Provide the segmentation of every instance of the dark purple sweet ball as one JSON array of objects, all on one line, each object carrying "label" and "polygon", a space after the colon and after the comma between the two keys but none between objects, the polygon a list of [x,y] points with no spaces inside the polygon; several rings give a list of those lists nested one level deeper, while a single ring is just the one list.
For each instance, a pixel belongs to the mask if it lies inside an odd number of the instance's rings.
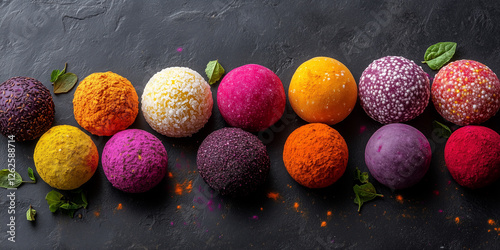
[{"label": "dark purple sweet ball", "polygon": [[415,118],[423,112],[428,104],[430,96],[430,83],[427,75],[420,66],[417,65],[412,61],[402,57],[394,56],[387,56],[374,61],[366,68],[361,77],[359,84],[359,95],[362,107],[369,116],[382,124],[402,122],[408,121]]},{"label": "dark purple sweet ball", "polygon": [[253,192],[264,183],[268,175],[270,168],[270,160],[265,145],[254,135],[239,128],[224,128],[213,132],[203,141],[198,151],[197,158],[197,162],[198,170],[201,176],[209,186],[223,195],[234,196],[244,196]]},{"label": "dark purple sweet ball", "polygon": [[33,78],[25,77],[14,77],[9,79],[0,85],[0,132],[6,136],[14,135],[16,141],[23,141],[36,139],[48,130],[52,125],[55,113],[54,104],[50,91],[39,81]]}]

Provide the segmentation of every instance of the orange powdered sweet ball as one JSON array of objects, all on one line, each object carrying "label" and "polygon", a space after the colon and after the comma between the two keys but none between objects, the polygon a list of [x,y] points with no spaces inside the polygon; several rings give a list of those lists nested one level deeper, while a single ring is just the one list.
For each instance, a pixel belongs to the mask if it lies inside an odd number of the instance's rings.
[{"label": "orange powdered sweet ball", "polygon": [[357,85],[351,73],[347,67],[338,61],[334,59],[326,57],[315,57],[305,62],[298,67],[292,78],[288,92],[290,104],[295,112],[304,120],[311,123],[323,123],[333,125],[343,120],[350,114],[354,107],[357,99]]},{"label": "orange powdered sweet ball", "polygon": [[79,85],[75,92],[73,101],[74,113],[75,118],[79,125],[94,135],[103,136],[110,136],[130,126],[134,121],[138,113],[138,96],[132,84],[125,78],[113,72],[106,72],[104,73],[94,73],[85,78]]},{"label": "orange powdered sweet ball", "polygon": [[348,150],[346,142],[340,134],[334,129],[325,124],[317,123],[313,123],[301,127],[295,130],[287,139],[284,147],[283,158],[286,169],[293,179],[302,185],[311,188],[324,188],[336,182],[344,174],[348,160]]}]

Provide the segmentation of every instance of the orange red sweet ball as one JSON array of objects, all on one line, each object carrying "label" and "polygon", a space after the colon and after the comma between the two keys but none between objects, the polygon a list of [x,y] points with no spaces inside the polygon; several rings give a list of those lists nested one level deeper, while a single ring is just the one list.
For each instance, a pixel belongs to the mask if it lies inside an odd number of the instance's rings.
[{"label": "orange red sweet ball", "polygon": [[350,114],[353,109],[357,99],[357,85],[351,73],[347,67],[340,62],[332,58],[324,57],[315,57],[305,62],[298,67],[294,74],[290,83],[288,93],[290,103],[293,109],[303,120],[313,123],[323,123],[331,125],[335,124],[343,120]]},{"label": "orange red sweet ball", "polygon": [[469,60],[460,60],[451,63],[441,69],[436,76],[431,89],[432,95],[432,100],[437,111],[447,120],[461,126],[466,125],[483,123],[495,115],[500,108],[500,82],[495,73],[485,65],[475,61]]},{"label": "orange red sweet ball", "polygon": [[283,156],[283,160],[286,168],[291,177],[300,184],[309,188],[323,188],[329,186],[334,183],[344,174],[348,160],[348,149],[345,141],[338,131],[325,124],[319,123],[312,123],[300,127],[291,133],[287,139],[284,147]]},{"label": "orange red sweet ball", "polygon": [[110,136],[120,131],[125,129],[133,123],[138,113],[138,96],[132,84],[125,78],[113,72],[105,72],[103,73],[94,73],[88,76],[80,83],[75,92],[73,101],[74,115],[78,124],[91,133],[100,136]]}]

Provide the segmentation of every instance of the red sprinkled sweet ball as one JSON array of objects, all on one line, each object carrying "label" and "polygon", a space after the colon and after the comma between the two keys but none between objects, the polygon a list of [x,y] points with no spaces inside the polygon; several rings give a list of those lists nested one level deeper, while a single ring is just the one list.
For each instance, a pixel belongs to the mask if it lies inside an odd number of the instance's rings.
[{"label": "red sprinkled sweet ball", "polygon": [[462,186],[474,189],[488,185],[500,178],[500,135],[493,130],[482,126],[466,126],[457,130],[451,135],[446,144],[444,154],[445,158],[445,162],[450,173],[457,183]]},{"label": "red sprinkled sweet ball", "polygon": [[364,70],[359,83],[359,94],[361,105],[367,114],[375,120],[383,124],[403,122],[413,119],[422,113],[429,103],[430,91],[430,82],[426,74],[421,67],[417,65],[412,61],[403,57],[395,56],[387,56],[374,61]]},{"label": "red sprinkled sweet ball", "polygon": [[485,65],[475,61],[469,60],[460,60],[451,63],[441,69],[436,76],[431,88],[432,96],[432,100],[437,111],[447,120],[461,126],[466,125],[483,123],[495,115],[500,107],[500,83],[495,73]]}]

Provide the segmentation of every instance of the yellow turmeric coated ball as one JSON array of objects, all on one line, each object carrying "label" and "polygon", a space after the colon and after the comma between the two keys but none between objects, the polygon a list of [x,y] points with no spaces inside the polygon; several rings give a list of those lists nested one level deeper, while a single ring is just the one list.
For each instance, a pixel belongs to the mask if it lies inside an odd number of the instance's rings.
[{"label": "yellow turmeric coated ball", "polygon": [[304,120],[311,123],[323,123],[333,125],[343,120],[350,114],[353,109],[357,99],[357,85],[351,73],[347,67],[338,61],[334,59],[326,57],[316,57],[307,61],[300,65],[294,74],[291,81],[288,92],[289,100],[294,111]]},{"label": "yellow turmeric coated ball", "polygon": [[74,113],[75,118],[79,125],[94,135],[103,136],[110,136],[128,127],[134,122],[138,112],[138,96],[132,84],[125,78],[113,72],[106,72],[104,73],[94,73],[88,76],[80,83],[75,92],[73,101]]},{"label": "yellow turmeric coated ball", "polygon": [[69,190],[78,188],[89,180],[96,171],[99,159],[98,151],[96,146],[90,137],[78,128],[67,125],[59,125],[52,128],[42,135],[35,148],[34,159],[36,169],[41,178],[50,186],[62,190]]}]

